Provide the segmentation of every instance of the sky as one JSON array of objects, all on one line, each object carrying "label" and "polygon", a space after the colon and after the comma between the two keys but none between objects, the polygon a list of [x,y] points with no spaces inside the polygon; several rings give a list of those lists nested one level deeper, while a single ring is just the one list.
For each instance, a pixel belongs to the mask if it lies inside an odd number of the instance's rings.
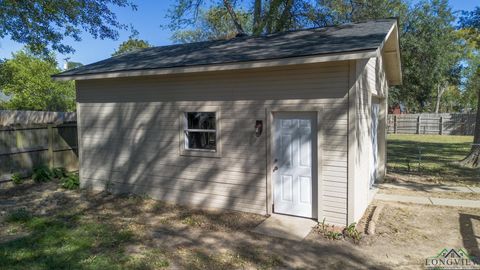
[{"label": "sky", "polygon": [[[113,9],[117,16],[119,22],[133,25],[135,29],[139,31],[139,38],[146,40],[151,44],[156,46],[167,45],[172,43],[170,38],[172,33],[167,29],[161,26],[167,25],[169,21],[166,17],[168,10],[176,0],[141,0],[135,1],[138,7],[135,12],[130,8],[115,8]],[[71,45],[75,49],[75,53],[67,55],[61,55],[57,53],[57,59],[59,63],[65,62],[63,59],[69,57],[71,61],[87,64],[102,60],[111,56],[120,43],[128,39],[131,33],[128,31],[120,31],[120,36],[118,40],[107,40],[94,39],[86,33],[82,34],[82,41],[77,42],[67,39],[65,43]],[[23,45],[12,41],[7,37],[0,40],[0,58],[10,58],[12,53],[21,49]],[[450,4],[454,11],[459,10],[472,10],[480,4],[480,0],[449,0]]]}]

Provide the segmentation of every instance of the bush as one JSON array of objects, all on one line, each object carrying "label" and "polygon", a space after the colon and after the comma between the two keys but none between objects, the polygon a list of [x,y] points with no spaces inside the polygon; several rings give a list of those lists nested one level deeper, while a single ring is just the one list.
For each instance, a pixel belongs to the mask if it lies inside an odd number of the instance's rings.
[{"label": "bush", "polygon": [[7,215],[5,220],[8,222],[25,222],[29,221],[32,217],[31,213],[25,209],[24,208],[20,208],[9,212]]},{"label": "bush", "polygon": [[53,177],[57,179],[61,179],[67,176],[67,172],[65,168],[61,167],[57,167],[52,170],[52,173]]},{"label": "bush", "polygon": [[11,178],[12,182],[17,185],[22,183],[23,182],[23,178],[21,174],[19,173],[14,173]]},{"label": "bush", "polygon": [[62,187],[66,189],[73,190],[78,189],[80,185],[78,173],[71,173],[61,179],[62,183]]},{"label": "bush", "polygon": [[35,182],[46,182],[51,181],[54,177],[54,175],[52,171],[46,166],[41,166],[34,168],[32,178]]}]

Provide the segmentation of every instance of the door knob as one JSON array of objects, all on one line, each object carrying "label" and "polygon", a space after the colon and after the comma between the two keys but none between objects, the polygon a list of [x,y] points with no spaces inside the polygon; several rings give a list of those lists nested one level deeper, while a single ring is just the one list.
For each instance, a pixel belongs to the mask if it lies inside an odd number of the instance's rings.
[{"label": "door knob", "polygon": [[273,169],[273,173],[274,172],[279,169],[278,168],[276,165]]}]

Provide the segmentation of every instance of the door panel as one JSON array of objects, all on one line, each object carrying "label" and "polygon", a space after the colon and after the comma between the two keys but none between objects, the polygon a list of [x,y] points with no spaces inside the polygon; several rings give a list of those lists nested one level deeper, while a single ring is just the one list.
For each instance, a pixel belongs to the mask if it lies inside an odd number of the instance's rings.
[{"label": "door panel", "polygon": [[282,201],[288,202],[292,202],[293,200],[293,186],[292,181],[293,183],[292,176],[290,175],[281,175],[281,179],[282,183],[281,185],[282,197]]},{"label": "door panel", "polygon": [[274,171],[272,175],[273,180],[274,198],[274,212],[279,213],[307,217],[314,217],[312,203],[313,205],[313,175],[314,169],[312,165],[314,151],[312,147],[316,147],[316,131],[311,130],[316,124],[315,115],[300,113],[276,113],[274,116],[274,140],[272,150],[272,159],[274,162]]}]

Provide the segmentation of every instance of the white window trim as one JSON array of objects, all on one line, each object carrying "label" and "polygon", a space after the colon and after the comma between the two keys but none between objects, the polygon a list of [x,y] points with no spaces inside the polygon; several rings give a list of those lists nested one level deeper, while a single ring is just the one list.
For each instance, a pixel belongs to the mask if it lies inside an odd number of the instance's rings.
[{"label": "white window trim", "polygon": [[[179,153],[182,156],[213,157],[221,157],[222,142],[221,135],[221,111],[219,106],[193,106],[182,108],[179,112],[180,116],[179,141]],[[186,148],[186,140],[185,131],[216,132],[216,150],[200,149],[190,149]],[[186,112],[215,112],[215,124],[216,130],[191,129],[186,128]]]}]

